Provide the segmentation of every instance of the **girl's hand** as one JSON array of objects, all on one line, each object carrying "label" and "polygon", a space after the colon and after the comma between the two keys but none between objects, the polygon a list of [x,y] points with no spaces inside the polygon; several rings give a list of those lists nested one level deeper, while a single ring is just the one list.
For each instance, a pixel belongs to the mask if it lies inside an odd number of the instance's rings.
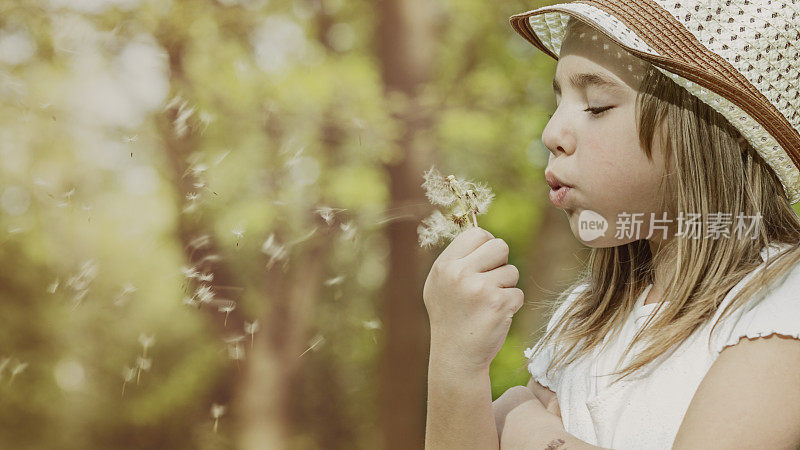
[{"label": "girl's hand", "polygon": [[471,227],[459,234],[439,256],[433,264],[424,286],[423,296],[431,327],[431,351],[448,363],[469,370],[487,370],[506,338],[513,316],[523,304],[524,293],[516,287],[520,274],[515,266],[507,264],[509,249],[507,244],[501,239],[493,237],[489,232],[478,227]]},{"label": "girl's hand", "polygon": [[506,391],[497,401],[507,395],[514,398],[514,402],[519,404],[505,415],[502,425],[498,422],[498,427],[503,427],[499,432],[501,448],[517,449],[523,448],[541,434],[553,430],[564,430],[563,422],[560,416],[555,414],[552,407],[547,409],[526,386],[515,386]]}]

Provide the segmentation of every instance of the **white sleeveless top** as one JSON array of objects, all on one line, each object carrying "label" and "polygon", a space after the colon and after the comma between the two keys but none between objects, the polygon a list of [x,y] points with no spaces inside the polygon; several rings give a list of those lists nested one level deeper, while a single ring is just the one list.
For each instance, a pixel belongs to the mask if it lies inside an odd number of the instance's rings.
[{"label": "white sleeveless top", "polygon": [[[641,294],[621,333],[598,355],[599,347],[588,357],[580,358],[561,370],[550,372],[550,379],[544,373],[553,354],[552,346],[545,347],[527,365],[533,379],[557,394],[563,422],[567,432],[591,444],[616,450],[633,449],[670,449],[689,404],[699,384],[724,347],[735,344],[744,336],[753,338],[778,333],[800,338],[800,265],[791,268],[782,278],[771,283],[763,298],[757,294],[751,299],[756,303],[743,305],[718,324],[708,346],[708,339],[712,326],[736,293],[763,267],[763,263],[744,278],[726,295],[712,320],[699,328],[685,341],[670,350],[639,371],[608,387],[617,376],[602,376],[626,366],[644,346],[640,341],[630,352],[623,363],[615,368],[623,352],[635,334],[655,311],[659,303],[644,304],[652,283]],[[554,313],[547,326],[548,332],[570,303],[588,285],[584,284],[573,291]],[[786,244],[774,244],[761,250],[762,259],[773,258],[790,246]],[[529,359],[532,352],[531,347],[524,352]]]}]

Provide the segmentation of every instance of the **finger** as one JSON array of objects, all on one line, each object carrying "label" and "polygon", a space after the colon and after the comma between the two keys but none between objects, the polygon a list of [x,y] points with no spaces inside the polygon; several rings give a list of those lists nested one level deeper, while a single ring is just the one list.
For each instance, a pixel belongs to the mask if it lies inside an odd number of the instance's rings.
[{"label": "finger", "polygon": [[503,303],[509,318],[513,317],[524,304],[524,292],[520,289],[516,287],[510,287],[506,288],[501,288],[501,294],[508,300]]},{"label": "finger", "polygon": [[516,287],[519,279],[519,270],[513,265],[507,264],[481,274],[480,275],[484,277],[488,277],[497,287],[505,288]]},{"label": "finger", "polygon": [[495,238],[486,241],[471,253],[463,258],[466,261],[468,266],[478,272],[486,272],[504,265],[508,263],[508,254],[509,250],[506,242],[499,238]]},{"label": "finger", "polygon": [[452,260],[461,258],[471,253],[485,242],[493,238],[491,233],[479,227],[473,226],[459,233],[449,245],[440,254],[439,258]]}]

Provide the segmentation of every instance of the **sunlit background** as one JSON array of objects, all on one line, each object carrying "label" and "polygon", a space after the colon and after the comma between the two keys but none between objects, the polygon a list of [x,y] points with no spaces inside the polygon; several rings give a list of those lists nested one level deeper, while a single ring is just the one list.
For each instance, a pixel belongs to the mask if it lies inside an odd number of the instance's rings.
[{"label": "sunlit background", "polygon": [[555,102],[550,84],[556,64],[511,30],[507,17],[545,4],[539,1],[429,0],[1,0],[0,5],[0,327],[0,447],[12,449],[421,449],[424,437],[429,329],[421,291],[430,266],[440,249],[422,249],[417,241],[417,227],[433,210],[421,187],[427,167],[489,185],[496,197],[479,224],[510,244],[510,263],[518,266],[527,300],[491,370],[494,399],[511,386],[528,382],[523,351],[535,342],[543,327],[541,302],[572,281],[583,251],[571,234],[565,216],[549,202],[543,174],[548,155],[539,138]]}]

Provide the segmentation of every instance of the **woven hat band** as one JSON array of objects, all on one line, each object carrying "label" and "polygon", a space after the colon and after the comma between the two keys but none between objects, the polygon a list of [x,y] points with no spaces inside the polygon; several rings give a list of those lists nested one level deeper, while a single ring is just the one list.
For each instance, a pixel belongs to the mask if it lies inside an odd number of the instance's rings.
[{"label": "woven hat band", "polygon": [[[800,169],[800,133],[770,99],[766,97],[759,70],[750,65],[738,69],[722,56],[710,50],[706,42],[702,42],[673,14],[655,0],[639,0],[632,2],[617,0],[576,0],[567,4],[553,5],[513,16],[509,20],[516,31],[535,46],[556,60],[563,36],[548,35],[544,30],[554,30],[562,24],[548,15],[539,21],[536,33],[531,25],[531,16],[555,12],[564,13],[558,18],[573,16],[612,39],[628,52],[653,65],[724,115],[742,133],[773,168],[783,184],[791,203],[796,203],[800,197],[797,174]],[[686,22],[692,19],[693,27],[703,30],[703,25],[712,26],[713,22],[696,21],[696,16],[704,15],[696,6],[693,11],[686,6],[680,11],[687,12]],[[788,83],[782,69],[779,74],[777,65],[787,65],[785,73],[789,75],[788,60],[772,65],[771,83]],[[733,52],[742,46],[730,49],[725,41],[738,39],[738,34],[720,34],[715,48]],[[772,44],[775,50],[788,51],[778,42],[768,42],[765,49],[768,53]],[[781,103],[796,99],[781,97],[780,91],[770,91]],[[760,91],[742,72],[758,77]],[[761,126],[770,136],[758,135],[750,129]],[[796,30],[791,29],[786,32],[794,37]],[[542,42],[542,38],[549,40],[550,47]],[[710,33],[710,43],[717,35]],[[784,57],[779,53],[777,61]]]}]

